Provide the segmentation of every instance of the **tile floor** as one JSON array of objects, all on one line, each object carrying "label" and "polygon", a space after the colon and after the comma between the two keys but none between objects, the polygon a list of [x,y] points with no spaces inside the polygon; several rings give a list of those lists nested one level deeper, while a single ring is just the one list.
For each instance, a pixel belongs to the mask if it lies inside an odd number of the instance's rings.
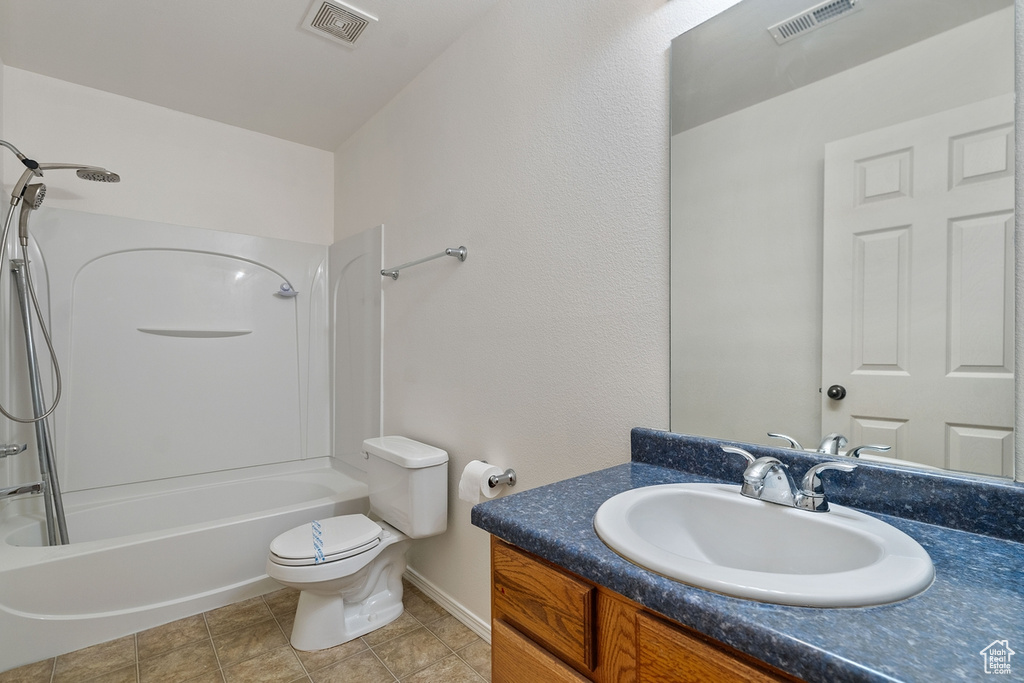
[{"label": "tile floor", "polygon": [[288,641],[299,592],[287,588],[142,632],[37,663],[0,673],[0,683],[186,683],[256,683],[260,682],[351,683],[482,683],[490,680],[490,645],[415,587],[406,582],[404,615],[389,625],[366,636],[328,650],[302,652],[292,649]]}]

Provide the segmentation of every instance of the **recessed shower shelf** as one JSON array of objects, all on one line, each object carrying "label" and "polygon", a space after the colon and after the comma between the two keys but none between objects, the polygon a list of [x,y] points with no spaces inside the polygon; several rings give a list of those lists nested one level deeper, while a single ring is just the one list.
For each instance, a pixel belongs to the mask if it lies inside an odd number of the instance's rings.
[{"label": "recessed shower shelf", "polygon": [[136,328],[141,332],[154,335],[161,336],[185,338],[218,338],[242,336],[252,333],[252,330],[220,330],[210,329],[206,330],[194,329],[140,328]]}]

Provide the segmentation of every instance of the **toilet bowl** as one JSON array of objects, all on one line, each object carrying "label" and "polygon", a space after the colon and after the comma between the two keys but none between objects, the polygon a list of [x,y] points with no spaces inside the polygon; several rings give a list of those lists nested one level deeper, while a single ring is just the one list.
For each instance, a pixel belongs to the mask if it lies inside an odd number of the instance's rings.
[{"label": "toilet bowl", "polygon": [[[347,515],[319,521],[324,541],[321,557],[317,555],[312,541],[305,543],[308,550],[301,552],[299,536],[307,534],[312,539],[314,522],[286,532],[273,541],[267,563],[267,574],[282,583],[301,591],[291,638],[294,648],[305,651],[325,649],[359,637],[397,619],[402,613],[402,576],[406,567],[405,553],[410,543],[409,537],[385,523],[374,522],[364,515]],[[370,541],[364,540],[368,528],[376,528],[376,533]]]},{"label": "toilet bowl", "polygon": [[403,612],[402,576],[406,567],[406,552],[413,539],[445,532],[447,517],[447,452],[403,437],[382,437],[364,441],[371,511],[384,518],[378,522],[365,515],[347,515],[312,521],[279,535],[271,543],[266,568],[269,577],[301,591],[290,641],[294,648],[305,651],[329,648],[359,637],[396,620]]}]

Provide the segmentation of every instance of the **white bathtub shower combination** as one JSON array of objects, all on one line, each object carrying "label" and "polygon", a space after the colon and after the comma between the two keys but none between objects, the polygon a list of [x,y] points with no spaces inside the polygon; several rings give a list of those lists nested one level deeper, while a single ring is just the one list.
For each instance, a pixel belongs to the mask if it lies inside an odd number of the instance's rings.
[{"label": "white bathtub shower combination", "polygon": [[233,472],[187,477],[180,480],[64,494],[71,545],[44,547],[45,533],[40,515],[10,516],[0,528],[0,671],[128,634],[280,588],[264,571],[268,545],[275,536],[310,519],[367,512],[366,485],[331,468],[328,457],[297,464],[261,466]]},{"label": "white bathtub shower combination", "polygon": [[[94,644],[278,588],[264,573],[267,546],[277,534],[314,518],[367,511],[366,488],[351,465],[359,463],[350,446],[373,434],[349,434],[353,425],[374,424],[373,416],[332,415],[332,404],[350,407],[359,400],[331,397],[332,386],[363,359],[349,357],[374,345],[344,342],[349,335],[328,333],[348,320],[372,320],[379,287],[379,234],[347,251],[331,248],[331,274],[326,247],[42,208],[33,218],[35,275],[42,299],[48,300],[51,329],[64,378],[64,398],[53,418],[52,429],[71,545],[46,548],[39,497],[10,500],[0,510],[0,671]],[[0,464],[0,486],[38,479],[31,432],[23,432],[30,450]],[[23,364],[23,348],[12,348],[12,366]],[[279,295],[284,283],[300,293],[296,298]],[[366,301],[370,311],[348,311],[354,302]],[[375,293],[345,292],[362,282]]]}]

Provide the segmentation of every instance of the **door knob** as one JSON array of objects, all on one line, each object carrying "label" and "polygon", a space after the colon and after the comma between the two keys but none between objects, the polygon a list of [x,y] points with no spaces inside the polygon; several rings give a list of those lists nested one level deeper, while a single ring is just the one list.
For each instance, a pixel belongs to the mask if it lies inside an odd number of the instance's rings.
[{"label": "door knob", "polygon": [[837,400],[841,400],[845,397],[847,393],[845,387],[838,385],[831,385],[827,390],[826,394],[830,399]]}]

